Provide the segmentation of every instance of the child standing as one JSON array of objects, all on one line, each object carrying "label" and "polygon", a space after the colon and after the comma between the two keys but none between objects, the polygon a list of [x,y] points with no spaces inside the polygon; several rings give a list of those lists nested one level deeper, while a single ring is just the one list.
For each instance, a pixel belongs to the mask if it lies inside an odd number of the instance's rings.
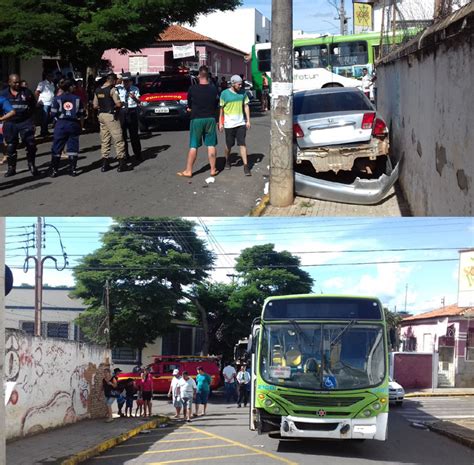
[{"label": "child standing", "polygon": [[139,412],[139,416],[142,416],[143,410],[144,401],[143,399],[142,392],[143,391],[139,390],[137,392],[137,399],[136,404],[135,417],[137,417],[137,413]]},{"label": "child standing", "polygon": [[132,378],[128,378],[125,385],[126,401],[125,416],[127,416],[127,411],[129,417],[132,417],[133,405],[134,397],[136,390],[134,382]]}]

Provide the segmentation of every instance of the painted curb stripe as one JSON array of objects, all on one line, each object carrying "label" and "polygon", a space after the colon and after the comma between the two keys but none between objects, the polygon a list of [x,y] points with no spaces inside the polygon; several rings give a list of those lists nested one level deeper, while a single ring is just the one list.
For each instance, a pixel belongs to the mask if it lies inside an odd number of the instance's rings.
[{"label": "painted curb stripe", "polygon": [[100,454],[137,435],[143,430],[156,428],[160,424],[166,423],[170,419],[166,417],[160,417],[158,418],[138,426],[116,437],[108,439],[91,448],[84,450],[73,455],[67,459],[61,462],[61,465],[76,465]]},{"label": "painted curb stripe", "polygon": [[213,460],[224,460],[229,458],[240,457],[251,456],[258,455],[258,453],[245,453],[241,454],[235,454],[220,456],[214,456],[194,458],[190,458],[171,460],[167,461],[155,462],[148,463],[147,465],[164,465],[178,463],[187,463],[196,461]]},{"label": "painted curb stripe", "polygon": [[[156,450],[141,452],[140,456],[144,455],[177,452],[198,450],[218,448],[222,448],[221,444],[217,445],[199,446],[185,448],[165,449]],[[108,455],[103,455],[92,458],[95,460],[107,459],[112,458],[130,456],[136,456],[138,452],[131,452],[133,453],[128,453]]]}]

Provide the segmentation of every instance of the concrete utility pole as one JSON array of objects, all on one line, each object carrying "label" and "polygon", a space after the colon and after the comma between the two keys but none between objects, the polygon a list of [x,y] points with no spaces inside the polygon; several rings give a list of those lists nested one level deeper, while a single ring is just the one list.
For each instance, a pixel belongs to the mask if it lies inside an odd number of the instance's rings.
[{"label": "concrete utility pole", "polygon": [[294,199],[293,120],[293,42],[292,37],[293,15],[293,0],[272,0],[272,59],[271,76],[272,80],[271,89],[272,94],[271,111],[271,136],[270,159],[270,201],[273,206],[284,207],[291,205]]},{"label": "concrete utility pole", "polygon": [[339,17],[340,21],[340,34],[342,35],[346,35],[348,34],[347,23],[348,18],[347,18],[345,10],[344,0],[341,0],[340,3]]},{"label": "concrete utility pole", "polygon": [[4,383],[5,340],[5,320],[4,322],[5,309],[4,300],[5,294],[5,218],[0,216],[0,381],[1,385],[0,394],[0,465],[6,465],[6,423],[5,419],[6,417]]},{"label": "concrete utility pole", "polygon": [[43,276],[42,250],[42,218],[38,216],[37,220],[36,237],[36,248],[35,271],[35,315],[34,336],[41,336],[42,307]]}]

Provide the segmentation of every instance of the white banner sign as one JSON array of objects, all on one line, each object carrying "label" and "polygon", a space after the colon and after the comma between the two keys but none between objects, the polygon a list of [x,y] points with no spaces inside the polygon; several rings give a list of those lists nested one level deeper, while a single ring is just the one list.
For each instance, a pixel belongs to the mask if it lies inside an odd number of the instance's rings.
[{"label": "white banner sign", "polygon": [[193,42],[188,44],[179,46],[173,45],[173,57],[174,59],[178,59],[188,57],[194,57],[195,55],[195,43]]},{"label": "white banner sign", "polygon": [[459,267],[458,290],[458,307],[474,307],[474,250],[460,251]]}]

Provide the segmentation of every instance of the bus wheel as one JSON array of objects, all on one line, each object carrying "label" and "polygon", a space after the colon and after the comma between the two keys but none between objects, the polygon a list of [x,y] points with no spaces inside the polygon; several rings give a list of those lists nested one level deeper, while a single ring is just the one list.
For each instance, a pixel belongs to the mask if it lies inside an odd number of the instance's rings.
[{"label": "bus wheel", "polygon": [[337,83],[328,83],[324,85],[323,84],[322,88],[327,88],[340,87],[344,87],[341,84]]}]

